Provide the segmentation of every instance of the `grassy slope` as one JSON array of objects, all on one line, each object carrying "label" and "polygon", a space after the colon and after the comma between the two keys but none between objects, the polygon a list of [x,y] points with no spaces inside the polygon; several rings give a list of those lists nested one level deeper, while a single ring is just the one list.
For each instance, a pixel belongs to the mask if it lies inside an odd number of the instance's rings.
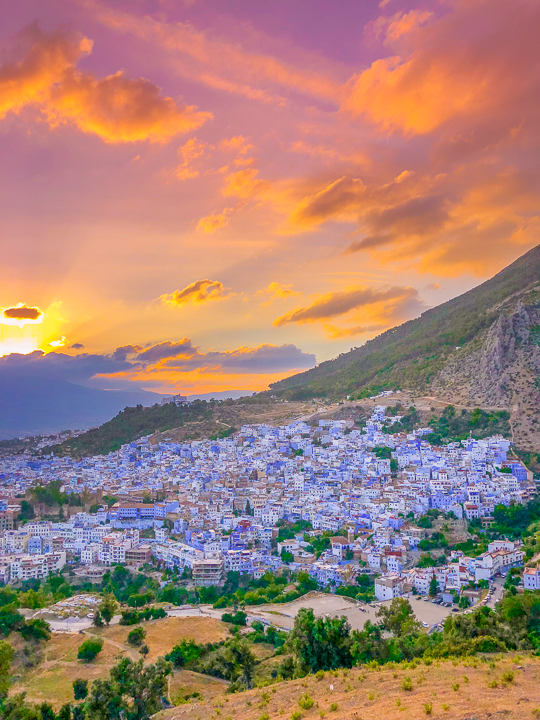
[{"label": "grassy slope", "polygon": [[[327,673],[321,681],[312,676],[242,693],[216,697],[211,701],[181,706],[159,713],[158,720],[176,720],[181,718],[214,719],[219,715],[236,720],[271,720],[292,717],[296,711],[306,720],[318,720],[323,712],[328,720],[380,720],[384,718],[390,720],[433,717],[451,720],[499,718],[526,718],[530,720],[536,716],[533,712],[540,704],[540,660],[534,657],[518,658],[516,663],[509,654],[502,660],[496,660],[494,668],[476,658],[466,661],[441,661],[428,666],[421,663],[415,667],[398,666],[394,668],[384,667],[373,670],[363,668]],[[298,700],[306,692],[316,702],[311,709],[305,710],[299,707]],[[514,672],[514,680],[504,686],[500,686],[504,671]],[[412,680],[412,691],[403,691],[402,684],[405,677]],[[494,680],[498,682],[498,688],[488,687]],[[334,702],[338,709],[331,709]]]},{"label": "grassy slope", "polygon": [[491,325],[501,312],[500,304],[516,293],[520,293],[533,286],[540,277],[540,246],[537,246],[492,278],[466,293],[424,313],[419,318],[387,331],[364,345],[308,371],[291,377],[272,385],[273,390],[294,398],[320,394],[341,394],[365,387],[408,385],[412,387],[425,385],[443,365],[445,358],[456,347],[468,343]]}]

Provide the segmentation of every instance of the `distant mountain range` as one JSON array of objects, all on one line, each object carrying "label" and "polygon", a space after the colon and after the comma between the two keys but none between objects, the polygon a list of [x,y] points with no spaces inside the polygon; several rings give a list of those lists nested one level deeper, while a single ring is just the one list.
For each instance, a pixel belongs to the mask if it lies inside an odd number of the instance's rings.
[{"label": "distant mountain range", "polygon": [[[15,377],[3,378],[0,374],[0,440],[29,435],[37,435],[57,432],[69,429],[87,429],[105,423],[126,407],[133,407],[139,404],[148,407],[160,402],[164,396],[156,393],[139,390],[128,391],[96,389],[56,379],[33,377]],[[251,391],[232,390],[188,396],[189,400],[214,398],[219,399],[236,398],[253,395]]]},{"label": "distant mountain range", "polygon": [[0,439],[7,439],[24,435],[35,435],[56,432],[68,429],[85,429],[104,423],[126,406],[141,404],[148,406],[160,401],[161,396],[140,390],[130,391],[113,391],[90,388],[63,381],[30,377],[17,379],[0,377]]},{"label": "distant mountain range", "polygon": [[538,412],[540,404],[540,246],[536,246],[488,281],[400,326],[389,330],[363,345],[305,372],[293,376],[271,385],[272,393],[289,399],[306,399],[310,397],[365,397],[386,389],[405,388],[419,394],[434,396],[461,405],[510,410],[514,439],[518,447],[538,452],[540,448],[540,418]]}]

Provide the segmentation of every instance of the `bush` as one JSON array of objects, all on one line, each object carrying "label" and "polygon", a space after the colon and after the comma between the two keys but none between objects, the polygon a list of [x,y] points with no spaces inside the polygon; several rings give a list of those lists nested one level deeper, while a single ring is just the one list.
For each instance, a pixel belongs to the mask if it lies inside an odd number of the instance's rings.
[{"label": "bush", "polygon": [[329,710],[333,712],[338,710],[338,704],[334,702],[335,703],[331,703]]},{"label": "bush", "polygon": [[401,687],[403,691],[412,691],[413,687],[411,678],[410,677],[406,677],[402,680]]},{"label": "bush", "polygon": [[130,631],[127,637],[127,642],[131,645],[137,647],[141,646],[145,637],[146,637],[146,633],[144,629],[140,626]]},{"label": "bush", "polygon": [[325,672],[322,670],[320,670],[315,673],[315,676],[318,681],[322,681],[323,680],[325,676]]},{"label": "bush", "polygon": [[314,701],[307,692],[299,698],[298,703],[298,704],[302,709],[307,710],[314,706]]},{"label": "bush", "polygon": [[246,626],[247,622],[247,616],[245,612],[239,611],[234,614],[228,613],[224,613],[222,616],[222,621],[225,622],[240,626]]},{"label": "bush", "polygon": [[85,641],[79,646],[78,653],[78,659],[86,662],[90,662],[101,652],[103,645],[103,640],[96,638],[92,638]]},{"label": "bush", "polygon": [[426,715],[431,715],[433,710],[433,704],[430,702],[426,702],[428,703],[424,703],[423,707]]},{"label": "bush", "polygon": [[88,680],[80,678],[73,681],[73,685],[74,695],[75,700],[81,700],[85,699],[88,693]]},{"label": "bush", "polygon": [[512,683],[515,677],[514,672],[510,671],[505,671],[502,676],[502,678],[503,682],[508,683]]},{"label": "bush", "polygon": [[302,713],[299,711],[293,711],[291,715],[291,720],[301,720],[302,716]]}]

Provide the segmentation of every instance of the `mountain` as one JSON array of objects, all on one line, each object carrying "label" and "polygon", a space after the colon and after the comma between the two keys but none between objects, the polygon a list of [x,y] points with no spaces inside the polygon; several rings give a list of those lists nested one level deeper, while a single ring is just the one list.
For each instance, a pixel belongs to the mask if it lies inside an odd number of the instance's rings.
[{"label": "mountain", "polygon": [[112,391],[89,388],[60,380],[26,377],[28,378],[0,378],[0,440],[26,435],[35,435],[56,432],[67,429],[85,429],[102,424],[127,406],[142,404],[148,406],[160,401],[160,396],[150,392],[140,391]]},{"label": "mountain", "polygon": [[337,398],[346,396],[365,397],[381,390],[403,388],[418,394],[433,396],[457,404],[509,410],[514,438],[519,448],[540,451],[540,424],[538,416],[540,397],[540,246],[537,246],[486,282],[400,326],[389,330],[363,345],[307,371],[273,384],[270,388],[274,394],[290,399],[305,399],[318,396]]}]

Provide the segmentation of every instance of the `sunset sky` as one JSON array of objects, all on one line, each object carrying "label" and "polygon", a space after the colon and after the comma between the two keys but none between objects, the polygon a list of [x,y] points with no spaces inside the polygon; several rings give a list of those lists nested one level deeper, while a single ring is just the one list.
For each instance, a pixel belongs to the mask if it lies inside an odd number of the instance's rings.
[{"label": "sunset sky", "polygon": [[107,389],[139,388],[188,394],[234,389],[261,390],[276,380],[330,358],[482,282],[540,242],[540,2],[536,0],[381,0],[21,0],[4,4],[0,34],[0,367]]}]

